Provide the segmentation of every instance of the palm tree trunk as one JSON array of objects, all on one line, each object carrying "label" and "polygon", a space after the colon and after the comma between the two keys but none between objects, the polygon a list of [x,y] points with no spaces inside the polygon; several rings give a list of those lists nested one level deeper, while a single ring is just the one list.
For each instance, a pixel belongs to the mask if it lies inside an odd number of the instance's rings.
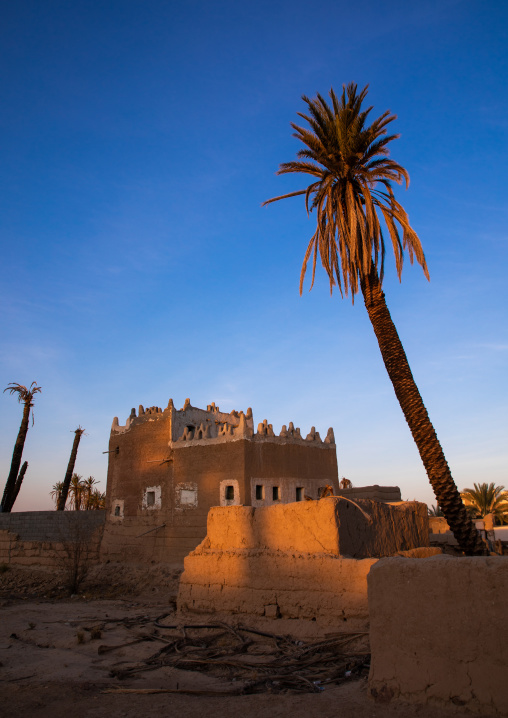
[{"label": "palm tree trunk", "polygon": [[25,461],[22,466],[15,484],[8,506],[8,511],[11,511],[19,493],[26,471],[28,467],[28,462]]},{"label": "palm tree trunk", "polygon": [[468,555],[485,553],[485,547],[461,499],[440,444],[411,372],[406,355],[387,307],[382,289],[376,269],[372,268],[370,273],[362,279],[361,286],[366,308],[378,341],[383,360],[397,397],[419,452],[438,503],[461,549]]},{"label": "palm tree trunk", "polygon": [[0,512],[10,512],[9,503],[9,497],[13,492],[16,482],[21,462],[24,446],[29,424],[29,418],[31,406],[31,401],[27,401],[24,405],[22,420],[14,448],[11,463],[10,471],[6,483],[0,507]]},{"label": "palm tree trunk", "polygon": [[67,469],[57,507],[57,511],[64,511],[70,484],[73,473],[76,460],[79,443],[84,430],[79,427],[75,431],[75,436]]}]

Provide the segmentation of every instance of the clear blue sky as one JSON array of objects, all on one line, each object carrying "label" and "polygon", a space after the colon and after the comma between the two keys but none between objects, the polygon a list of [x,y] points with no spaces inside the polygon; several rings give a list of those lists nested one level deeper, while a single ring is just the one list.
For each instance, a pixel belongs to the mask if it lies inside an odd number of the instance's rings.
[{"label": "clear blue sky", "polygon": [[[388,108],[399,116],[391,155],[411,173],[411,188],[397,192],[426,251],[432,282],[408,262],[400,285],[390,267],[385,283],[386,299],[459,488],[484,480],[507,485],[507,248],[506,155],[508,143],[508,4],[501,1],[422,0],[418,3],[326,0],[314,6],[300,0],[233,2],[131,0],[20,0],[3,4],[0,14],[1,97],[0,230],[2,249],[0,385],[36,381],[42,386],[23,456],[30,464],[16,510],[52,508],[49,490],[64,474],[76,426],[86,427],[75,471],[106,483],[108,437],[113,416],[123,421],[137,404],[166,406],[170,396],[180,408],[187,396],[198,407],[216,401],[224,410],[253,408],[256,423],[267,417],[277,431],[291,420],[307,434],[312,424],[323,434],[333,425],[337,441],[339,472],[357,484],[399,484],[404,497],[435,503],[423,467],[389,382],[360,296],[352,303],[330,295],[322,272],[311,294],[297,295],[301,261],[314,224],[298,198],[261,208],[262,200],[304,186],[297,176],[275,177],[278,164],[293,159],[298,148],[289,124],[304,107],[301,98],[353,81],[370,87],[368,99],[376,117]],[[14,397],[0,394],[0,476],[6,478],[22,412]]]}]

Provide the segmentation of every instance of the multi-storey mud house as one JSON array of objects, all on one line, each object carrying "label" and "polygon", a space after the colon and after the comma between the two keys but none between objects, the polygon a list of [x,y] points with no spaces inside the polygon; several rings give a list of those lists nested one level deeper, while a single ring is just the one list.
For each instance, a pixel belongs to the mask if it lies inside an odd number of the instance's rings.
[{"label": "multi-storey mud house", "polygon": [[101,557],[137,561],[179,561],[205,537],[207,514],[211,506],[240,505],[260,506],[319,498],[320,488],[329,485],[338,492],[338,477],[335,439],[331,427],[323,441],[313,427],[304,438],[291,422],[276,435],[265,419],[254,431],[252,411],[224,413],[213,403],[205,410],[192,407],[188,398],[181,410],[176,410],[171,399],[166,409],[140,407],[137,416],[134,408],[124,426],[114,419],[110,435],[107,489],[107,515]]}]

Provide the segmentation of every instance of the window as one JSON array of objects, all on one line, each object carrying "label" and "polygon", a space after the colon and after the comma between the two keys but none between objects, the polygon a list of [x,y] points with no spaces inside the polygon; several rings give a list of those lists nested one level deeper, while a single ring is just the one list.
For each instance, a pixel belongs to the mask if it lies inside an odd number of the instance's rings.
[{"label": "window", "polygon": [[272,489],[272,497],[273,501],[279,501],[280,499],[280,487],[278,486],[273,486]]},{"label": "window", "polygon": [[302,487],[297,487],[296,490],[296,501],[302,501],[304,497],[304,488]]},{"label": "window", "polygon": [[265,497],[264,492],[264,486],[262,485],[256,485],[255,490],[255,499],[259,501],[264,500]]},{"label": "window", "polygon": [[147,507],[149,506],[153,506],[155,503],[155,492],[153,491],[147,491],[146,496],[146,503]]},{"label": "window", "polygon": [[229,485],[225,487],[225,500],[228,501],[233,501],[234,499],[234,487],[233,485]]},{"label": "window", "polygon": [[114,511],[114,516],[120,516],[120,513],[121,509],[120,505],[116,505]]},{"label": "window", "polygon": [[180,505],[191,506],[197,506],[197,489],[180,489]]}]

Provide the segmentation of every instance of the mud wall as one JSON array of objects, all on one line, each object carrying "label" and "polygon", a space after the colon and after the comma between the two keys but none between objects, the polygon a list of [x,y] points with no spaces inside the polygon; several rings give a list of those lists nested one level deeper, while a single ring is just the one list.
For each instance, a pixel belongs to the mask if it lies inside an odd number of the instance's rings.
[{"label": "mud wall", "polygon": [[91,561],[97,561],[99,557],[99,549],[105,518],[105,511],[68,512],[46,511],[44,512],[24,512],[0,514],[0,563],[13,563],[23,565],[59,565],[70,545],[77,542],[82,542]]},{"label": "mud wall", "polygon": [[256,551],[195,552],[183,560],[185,569],[180,581],[178,608],[185,612],[213,613],[219,611],[260,615],[275,618],[296,618],[343,623],[346,630],[368,630],[367,574],[377,559],[353,560],[323,554],[275,553]]},{"label": "mud wall", "polygon": [[[209,513],[207,535],[199,547],[185,558],[178,599],[179,610],[210,613],[221,611],[256,614],[272,617],[317,619],[338,624],[347,623],[346,630],[366,630],[368,623],[367,575],[380,551],[395,553],[399,551],[419,557],[434,555],[441,551],[424,546],[429,538],[426,505],[413,503],[395,507],[361,499],[356,507],[336,497],[314,501],[257,508],[244,506],[212,508]],[[345,547],[357,558],[344,558]]]},{"label": "mud wall", "polygon": [[372,567],[368,577],[368,591],[371,628],[370,632],[372,655],[369,690],[373,697],[384,702],[397,698],[416,703],[443,702],[467,706],[468,711],[475,711],[481,715],[508,715],[508,683],[505,678],[508,661],[508,643],[506,639],[506,597],[508,593],[508,557],[462,557],[438,556],[424,561],[390,558],[382,559]]},{"label": "mud wall", "polygon": [[300,502],[257,508],[245,506],[227,507],[215,507],[210,510],[208,517],[207,537],[200,548],[215,550],[247,549],[291,552],[320,553],[353,558],[366,558],[392,555],[399,551],[428,546],[428,521],[426,505],[418,502],[404,502],[394,505],[387,505],[375,501],[359,500],[354,503],[338,498],[329,497],[318,501]]}]

